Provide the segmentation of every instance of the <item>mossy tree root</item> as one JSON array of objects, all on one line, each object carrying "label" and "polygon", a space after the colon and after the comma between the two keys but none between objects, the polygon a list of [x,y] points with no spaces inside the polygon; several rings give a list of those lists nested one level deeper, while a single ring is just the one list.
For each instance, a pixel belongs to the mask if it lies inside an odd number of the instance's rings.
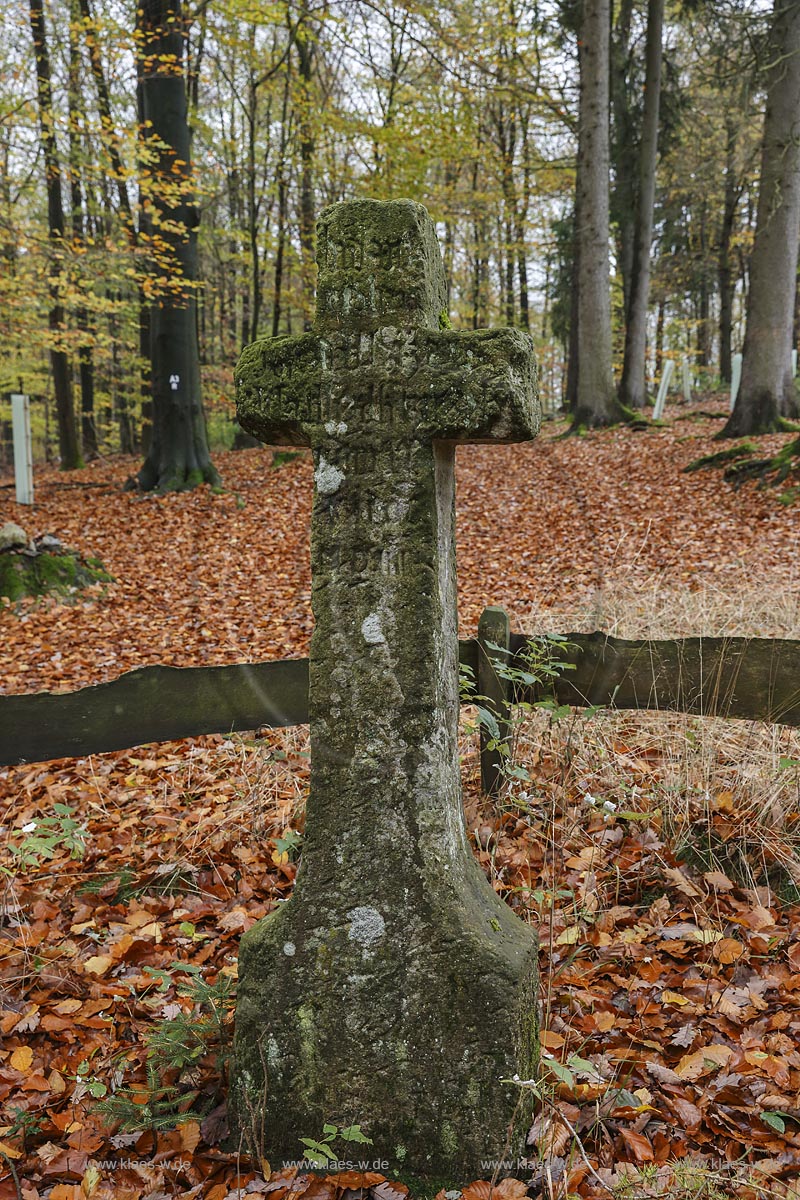
[{"label": "mossy tree root", "polygon": [[693,461],[683,468],[683,473],[690,473],[702,469],[725,465],[731,462],[757,453],[758,447],[752,441],[746,441],[714,453],[702,456]]}]

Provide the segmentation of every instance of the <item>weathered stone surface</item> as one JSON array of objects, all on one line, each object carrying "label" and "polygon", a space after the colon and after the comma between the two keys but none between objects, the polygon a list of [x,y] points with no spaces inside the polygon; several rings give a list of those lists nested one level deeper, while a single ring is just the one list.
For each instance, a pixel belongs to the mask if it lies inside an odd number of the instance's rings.
[{"label": "weathered stone surface", "polygon": [[301,1156],[301,1136],[317,1136],[324,1122],[361,1125],[374,1141],[367,1154],[416,1177],[462,1179],[480,1172],[481,1159],[502,1158],[519,1091],[501,1080],[535,1069],[536,946],[531,932],[498,898],[474,861],[464,829],[457,744],[458,696],[453,452],[458,441],[519,440],[536,435],[539,417],[532,346],[529,337],[511,330],[464,334],[438,329],[444,305],[444,275],[432,223],[419,204],[363,201],[333,206],[319,221],[319,310],[315,333],[258,342],[244,351],[237,372],[237,404],[241,425],[268,443],[305,444],[313,447],[316,483],[312,521],[312,602],[316,621],[310,655],[311,783],[301,866],[293,898],[242,938],[232,1106],[241,1136],[274,1163]]},{"label": "weathered stone surface", "polygon": [[22,548],[28,545],[29,539],[23,528],[14,522],[6,522],[0,528],[0,552],[10,549]]}]

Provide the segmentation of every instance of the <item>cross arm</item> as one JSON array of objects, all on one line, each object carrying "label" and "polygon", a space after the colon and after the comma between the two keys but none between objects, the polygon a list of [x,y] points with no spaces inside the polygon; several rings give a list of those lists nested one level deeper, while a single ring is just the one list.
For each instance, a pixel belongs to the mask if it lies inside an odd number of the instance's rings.
[{"label": "cross arm", "polygon": [[297,336],[283,336],[261,339],[246,347],[241,354],[235,373],[237,419],[244,429],[267,445],[309,445],[308,426],[318,421],[320,398],[323,380],[323,363],[319,339],[314,333]]},{"label": "cross arm", "polygon": [[414,377],[414,389],[420,397],[426,397],[432,437],[467,442],[513,442],[530,440],[538,434],[541,419],[536,362],[531,336],[517,329],[468,331],[417,331],[417,343],[421,364]]}]

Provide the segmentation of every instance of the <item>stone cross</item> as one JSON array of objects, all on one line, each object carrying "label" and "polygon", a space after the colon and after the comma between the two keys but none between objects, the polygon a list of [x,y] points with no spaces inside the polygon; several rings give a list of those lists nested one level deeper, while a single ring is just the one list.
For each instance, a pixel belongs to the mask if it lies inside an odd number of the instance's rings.
[{"label": "stone cross", "polygon": [[382,1161],[411,1177],[465,1180],[481,1174],[481,1160],[502,1156],[520,1093],[509,1077],[530,1078],[536,1063],[536,943],[530,929],[497,897],[473,858],[464,828],[457,743],[459,699],[454,522],[454,454],[456,443],[530,440],[540,425],[532,339],[514,330],[457,332],[447,328],[445,278],[434,227],[424,207],[412,202],[356,201],[332,205],[318,220],[318,303],[313,333],[264,339],[244,349],[236,372],[237,406],[241,426],[267,444],[310,445],[315,463],[311,545],[313,629],[310,656],[311,779],[301,863],[293,897],[248,932],[241,944],[232,1105],[238,1137],[275,1166],[302,1157],[301,1137],[320,1136],[323,1125],[360,1126],[372,1147],[333,1144],[340,1157]]}]

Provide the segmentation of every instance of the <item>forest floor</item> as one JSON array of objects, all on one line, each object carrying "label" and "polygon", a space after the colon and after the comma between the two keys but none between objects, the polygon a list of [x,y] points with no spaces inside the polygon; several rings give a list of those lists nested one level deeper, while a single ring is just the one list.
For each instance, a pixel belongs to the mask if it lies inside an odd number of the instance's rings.
[{"label": "forest floor", "polygon": [[[496,890],[538,931],[541,938],[543,1097],[530,1140],[531,1167],[494,1188],[499,1200],[536,1196],[800,1196],[800,736],[784,727],[656,713],[536,712],[519,721],[514,755],[529,774],[491,803],[480,796],[476,741],[466,709],[462,742],[465,811],[476,854]],[[405,1189],[376,1175],[297,1176],[239,1159],[225,1149],[224,1053],[239,936],[292,890],[308,777],[307,730],[295,729],[242,737],[213,736],[0,771],[0,1033],[0,1200],[101,1200],[196,1196],[214,1200],[265,1193],[277,1200],[399,1200]],[[800,511],[750,483],[735,492],[716,470],[682,474],[687,463],[713,450],[723,403],[672,408],[664,428],[615,429],[562,440],[563,422],[550,422],[530,446],[466,447],[458,453],[458,539],[461,636],[472,636],[484,605],[504,604],[516,631],[536,633],[599,629],[626,637],[738,634],[800,638]],[[134,460],[105,460],[69,475],[38,469],[34,510],[20,509],[3,490],[1,517],[101,558],[116,579],[66,603],[48,600],[1,608],[2,693],[72,690],[147,664],[210,665],[305,655],[311,628],[309,554],[311,465],[307,455],[275,468],[267,449],[216,455],[226,489],[157,498],[122,491]],[[127,1122],[108,1125],[101,1106],[113,1093]],[[487,1180],[464,1187],[463,1200],[489,1200]],[[788,439],[759,438],[770,452]]]}]

